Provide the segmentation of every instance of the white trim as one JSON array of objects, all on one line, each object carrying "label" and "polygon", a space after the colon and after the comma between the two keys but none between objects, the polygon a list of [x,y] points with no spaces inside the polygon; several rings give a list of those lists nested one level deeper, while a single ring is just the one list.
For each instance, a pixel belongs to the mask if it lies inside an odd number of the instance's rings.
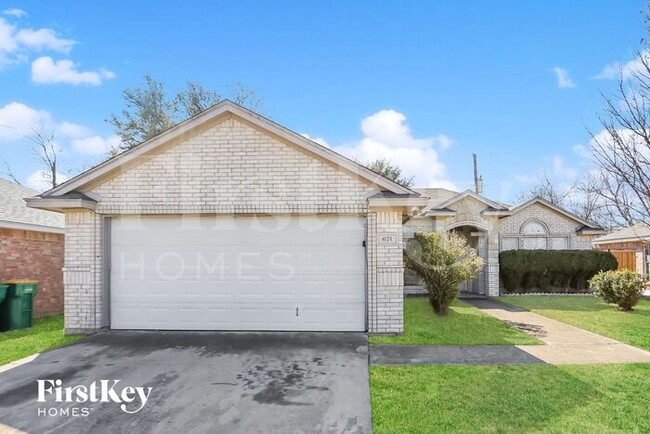
[{"label": "white trim", "polygon": [[17,222],[5,221],[0,220],[0,228],[5,229],[28,230],[26,231],[42,232],[51,233],[64,234],[65,230],[64,228],[33,224]]},{"label": "white trim", "polygon": [[368,200],[369,207],[424,207],[428,202],[428,198],[422,197],[397,198],[381,197],[370,197]]},{"label": "white trim", "polygon": [[489,231],[489,229],[486,225],[473,221],[469,220],[465,220],[463,221],[455,222],[445,226],[445,231],[449,231],[458,227],[467,226],[469,226],[474,227],[483,231]]},{"label": "white trim", "polygon": [[540,197],[536,197],[531,199],[512,208],[511,210],[513,214],[522,210],[526,208],[535,203],[539,203],[565,216],[590,228],[595,229],[602,229],[597,226],[553,204],[547,201]]},{"label": "white trim", "polygon": [[452,204],[461,200],[469,196],[485,204],[499,209],[503,209],[505,207],[503,205],[485,198],[479,195],[471,190],[465,190],[465,191],[456,195],[444,202],[435,206],[431,211],[435,211],[436,209],[440,209],[445,208]]},{"label": "white trim", "polygon": [[454,216],[458,213],[457,212],[452,210],[437,210],[433,209],[424,213],[424,215],[428,217],[445,216]]},{"label": "white trim", "polygon": [[493,210],[495,211],[489,210],[484,210],[480,212],[482,213],[481,214],[485,216],[510,216],[513,214],[512,211],[506,210]]},{"label": "white trim", "polygon": [[389,191],[396,193],[419,194],[400,185],[341,155],[230,101],[224,100],[211,108],[169,129],[155,137],[98,165],[44,193],[42,197],[62,195],[79,189],[100,177],[145,154],[162,145],[179,138],[207,122],[225,114],[229,113],[243,119],[268,132],[288,141],[361,177]]},{"label": "white trim", "polygon": [[88,209],[93,211],[96,209],[97,203],[96,202],[83,199],[47,198],[34,197],[25,199],[27,207],[55,211],[59,211],[63,209],[78,208]]},{"label": "white trim", "polygon": [[615,239],[599,240],[597,239],[592,241],[592,244],[596,245],[611,244],[626,242],[634,242],[634,241],[642,243],[650,243],[650,237],[640,236],[635,237],[627,237]]}]

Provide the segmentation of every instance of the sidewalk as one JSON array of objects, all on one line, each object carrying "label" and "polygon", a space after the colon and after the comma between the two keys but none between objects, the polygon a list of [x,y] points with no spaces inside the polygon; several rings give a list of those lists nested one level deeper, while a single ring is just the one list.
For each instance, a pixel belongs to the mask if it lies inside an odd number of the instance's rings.
[{"label": "sidewalk", "polygon": [[489,300],[466,300],[466,302],[480,309],[485,313],[501,320],[535,336],[548,345],[516,346],[521,350],[538,359],[549,364],[589,364],[612,363],[650,363],[650,352],[596,334],[525,310]]}]

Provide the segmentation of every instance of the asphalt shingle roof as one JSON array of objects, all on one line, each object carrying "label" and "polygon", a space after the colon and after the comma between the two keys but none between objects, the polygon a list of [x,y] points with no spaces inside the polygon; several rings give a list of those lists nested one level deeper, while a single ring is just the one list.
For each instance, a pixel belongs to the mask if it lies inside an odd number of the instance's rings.
[{"label": "asphalt shingle roof", "polygon": [[642,223],[638,223],[631,226],[617,230],[611,233],[595,239],[594,242],[598,244],[605,243],[609,243],[623,241],[632,241],[637,240],[650,241],[650,225]]},{"label": "asphalt shingle roof", "polygon": [[31,208],[27,207],[24,198],[36,196],[39,192],[7,180],[0,178],[0,227],[3,227],[3,222],[7,222],[28,224],[58,228],[64,228],[64,224],[65,218],[63,214],[55,212]]}]

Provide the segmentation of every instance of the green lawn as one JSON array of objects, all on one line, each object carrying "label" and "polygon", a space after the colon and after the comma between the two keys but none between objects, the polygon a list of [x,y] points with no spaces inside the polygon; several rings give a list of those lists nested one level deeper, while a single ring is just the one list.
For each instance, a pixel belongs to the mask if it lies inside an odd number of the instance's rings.
[{"label": "green lawn", "polygon": [[648,416],[650,364],[637,365],[604,365],[558,366],[543,365],[475,366],[425,365],[397,367],[372,367],[370,373],[374,433],[472,433],[476,432],[507,433],[631,433],[650,432],[650,420]]},{"label": "green lawn", "polygon": [[27,329],[16,330],[0,333],[0,365],[2,365],[45,350],[57,347],[80,339],[84,337],[83,335],[64,336],[63,332],[64,324],[63,315],[35,319],[31,328]]},{"label": "green lawn", "polygon": [[435,315],[426,297],[411,297],[404,300],[405,332],[400,336],[370,336],[370,344],[408,344],[431,345],[496,345],[541,344],[541,341],[483,313],[479,310],[458,300],[454,301],[447,316],[442,317]]},{"label": "green lawn", "polygon": [[513,305],[527,309],[535,313],[591,331],[650,351],[650,300],[642,299],[632,312],[623,312],[618,310],[616,306],[607,304],[594,297],[588,296],[512,296],[508,297],[499,297],[497,300]]}]

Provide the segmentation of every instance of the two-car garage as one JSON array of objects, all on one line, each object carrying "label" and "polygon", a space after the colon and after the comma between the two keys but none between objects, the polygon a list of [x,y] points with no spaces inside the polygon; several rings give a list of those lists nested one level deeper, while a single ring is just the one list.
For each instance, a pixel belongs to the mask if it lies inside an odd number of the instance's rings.
[{"label": "two-car garage", "polygon": [[126,330],[370,331],[376,333],[400,333],[403,329],[403,273],[402,218],[428,202],[417,193],[301,135],[227,100],[213,107],[27,201],[30,207],[65,212],[65,333],[92,333],[105,328]]},{"label": "two-car garage", "polygon": [[160,217],[122,217],[111,219],[110,306],[112,329],[208,330],[268,330],[361,331],[365,329],[365,225],[363,216],[288,216],[242,217],[188,216]]}]

